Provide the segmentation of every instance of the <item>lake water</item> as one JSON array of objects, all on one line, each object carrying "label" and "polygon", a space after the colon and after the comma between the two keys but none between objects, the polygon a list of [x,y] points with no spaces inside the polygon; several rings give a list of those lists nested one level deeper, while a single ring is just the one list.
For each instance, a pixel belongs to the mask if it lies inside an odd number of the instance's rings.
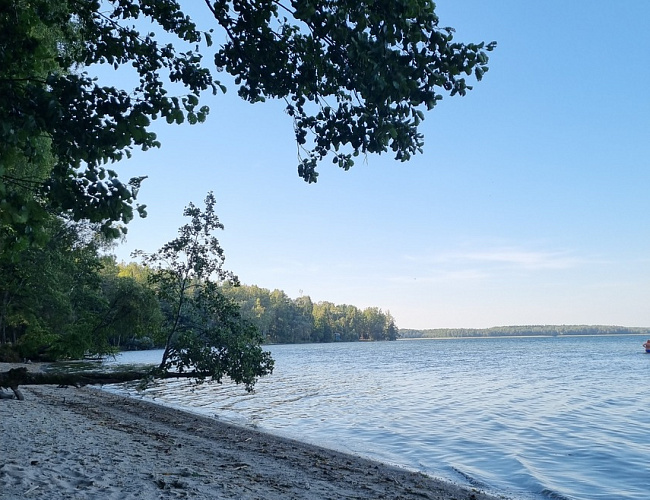
[{"label": "lake water", "polygon": [[[276,361],[275,374],[258,382],[255,394],[247,394],[242,387],[226,384],[189,385],[186,381],[167,381],[145,391],[142,396],[161,403],[343,451],[355,453],[516,498],[529,499],[650,499],[650,414],[648,410],[650,359],[641,346],[645,339],[637,336],[599,337],[515,338],[431,340],[268,346]],[[159,362],[161,351],[126,353],[111,363]],[[135,390],[122,386],[109,389],[133,395]]]}]

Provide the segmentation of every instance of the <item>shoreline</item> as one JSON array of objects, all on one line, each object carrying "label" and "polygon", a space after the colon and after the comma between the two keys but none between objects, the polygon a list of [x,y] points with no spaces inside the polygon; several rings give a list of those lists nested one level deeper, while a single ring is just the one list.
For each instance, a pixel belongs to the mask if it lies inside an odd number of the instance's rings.
[{"label": "shoreline", "polygon": [[[3,499],[151,499],[155,498],[228,499],[368,499],[494,500],[501,498],[401,468],[262,432],[141,400],[121,396],[94,388],[58,388],[51,386],[22,386],[26,401],[0,400],[0,417],[2,437],[0,471],[0,493]],[[31,365],[29,369],[37,370],[43,368]]]},{"label": "shoreline", "polygon": [[469,336],[447,337],[416,337],[398,338],[397,341],[426,340],[462,340],[466,339],[470,340],[483,339],[506,339],[510,338],[514,339],[537,338],[573,338],[582,337],[586,338],[591,337],[613,337],[634,336],[647,338],[649,334],[647,333],[610,333],[606,334],[573,334],[551,335],[503,335],[481,336]]}]

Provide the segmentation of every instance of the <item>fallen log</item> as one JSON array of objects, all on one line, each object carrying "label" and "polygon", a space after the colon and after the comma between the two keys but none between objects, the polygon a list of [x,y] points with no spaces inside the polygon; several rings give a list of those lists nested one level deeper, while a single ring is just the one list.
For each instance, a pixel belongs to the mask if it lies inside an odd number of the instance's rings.
[{"label": "fallen log", "polygon": [[25,367],[15,368],[0,373],[0,388],[10,388],[17,399],[24,399],[18,388],[22,385],[49,385],[81,387],[87,385],[103,385],[150,379],[190,378],[203,379],[207,378],[206,374],[194,371],[190,372],[169,372],[156,369],[144,371],[86,372],[29,372]]}]

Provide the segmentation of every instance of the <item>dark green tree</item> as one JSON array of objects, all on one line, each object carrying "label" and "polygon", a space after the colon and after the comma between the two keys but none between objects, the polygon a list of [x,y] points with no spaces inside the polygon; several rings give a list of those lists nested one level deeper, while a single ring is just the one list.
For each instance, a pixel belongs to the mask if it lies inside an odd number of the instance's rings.
[{"label": "dark green tree", "polygon": [[[332,152],[334,162],[348,170],[358,154],[393,152],[398,160],[407,160],[423,147],[423,139],[418,130],[426,109],[432,109],[445,93],[464,95],[469,88],[464,77],[482,78],[494,43],[463,44],[453,40],[453,28],[441,27],[431,0],[204,0],[219,32],[220,46],[212,49],[212,34],[200,31],[175,0],[14,0],[0,3],[0,243],[5,249],[33,239],[48,213],[68,213],[71,218],[99,223],[104,233],[116,237],[137,212],[143,215],[146,209],[135,202],[142,176],[123,181],[108,165],[128,157],[134,148],[148,149],[160,145],[150,127],[151,120],[162,118],[170,123],[203,122],[209,110],[198,102],[202,92],[226,91],[203,62],[203,54],[209,54],[215,69],[233,75],[240,97],[253,103],[270,98],[283,99],[293,120],[300,153],[299,174],[310,183],[317,180],[316,164]],[[133,89],[105,85],[89,76],[88,68],[98,63],[136,72]]]},{"label": "dark green tree", "polygon": [[274,98],[285,99],[287,112],[293,119],[300,154],[299,175],[309,182],[316,182],[316,165],[332,152],[333,162],[347,171],[358,154],[393,152],[396,159],[404,161],[423,148],[423,138],[417,129],[424,118],[423,109],[431,110],[445,93],[463,95],[471,88],[464,78],[470,74],[480,81],[487,70],[488,52],[495,48],[495,43],[462,44],[453,40],[453,28],[441,27],[432,0],[221,0],[215,1],[205,0],[218,24],[225,31],[225,42],[215,54],[215,65],[234,76],[241,97],[251,102]]},{"label": "dark green tree", "polygon": [[139,281],[134,277],[120,274],[120,269],[118,265],[110,266],[106,264],[111,258],[103,258],[104,268],[101,272],[101,289],[106,304],[101,314],[98,314],[92,331],[106,337],[110,346],[123,349],[152,348],[156,342],[162,342],[161,333],[161,327],[163,320],[160,304],[154,292],[146,282]]},{"label": "dark green tree", "polygon": [[386,316],[378,307],[370,307],[363,310],[363,314],[364,320],[362,332],[362,336],[364,339],[375,340],[387,340],[386,321]]},{"label": "dark green tree", "polygon": [[385,340],[393,341],[397,340],[400,336],[399,334],[399,330],[396,325],[395,321],[389,311],[385,315],[384,330],[383,335]]},{"label": "dark green tree", "polygon": [[313,342],[330,342],[334,340],[335,333],[336,305],[330,302],[319,302],[313,306],[314,328],[312,335]]},{"label": "dark green tree", "polygon": [[[133,147],[148,149],[159,145],[155,135],[148,130],[151,120],[161,116],[169,122],[203,121],[208,110],[198,106],[198,95],[205,90],[216,91],[217,87],[208,70],[202,67],[200,54],[194,50],[179,53],[171,43],[161,45],[152,34],[142,33],[128,23],[142,16],[182,43],[198,44],[204,37],[172,0],[147,1],[49,0],[15,0],[0,3],[0,167],[0,225],[3,246],[10,248],[14,243],[20,247],[34,234],[48,213],[67,213],[75,220],[85,219],[100,224],[104,233],[116,237],[137,211],[144,216],[144,208],[134,202],[142,178],[137,176],[125,183],[106,165],[130,156]],[[94,64],[134,67],[139,83],[131,90],[102,85],[87,73],[86,68]],[[184,86],[188,94],[181,96],[171,95],[162,83],[166,81]]]},{"label": "dark green tree", "polygon": [[310,341],[314,326],[313,311],[313,304],[310,297],[302,295],[293,301],[293,314],[291,326],[292,326],[292,342],[306,342]]},{"label": "dark green tree", "polygon": [[330,342],[337,340],[348,342],[362,340],[395,340],[400,336],[394,319],[389,312],[384,312],[378,308],[369,308],[362,311],[355,306],[346,304],[340,305],[325,301],[314,304],[309,296],[301,296],[292,301],[281,289],[272,291],[255,286],[242,285],[235,287],[224,285],[221,290],[240,306],[242,315],[255,324],[263,333],[266,341],[276,343]]},{"label": "dark green tree", "polygon": [[47,233],[47,242],[41,247],[31,247],[24,250],[19,260],[13,259],[11,254],[0,254],[0,344],[12,344],[22,357],[37,358],[81,357],[86,353],[105,353],[110,351],[105,329],[98,328],[100,320],[106,314],[107,300],[102,292],[100,270],[103,264],[98,254],[101,242],[92,226],[71,223],[55,218],[49,218],[44,229]]}]

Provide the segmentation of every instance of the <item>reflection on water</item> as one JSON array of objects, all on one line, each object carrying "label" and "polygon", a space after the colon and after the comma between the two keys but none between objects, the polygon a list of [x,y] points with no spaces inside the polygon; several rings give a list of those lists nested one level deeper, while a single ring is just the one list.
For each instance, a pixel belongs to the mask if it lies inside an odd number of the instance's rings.
[{"label": "reflection on water", "polygon": [[[242,387],[231,384],[190,385],[187,381],[165,381],[147,390],[143,396],[157,401],[302,440],[410,467],[449,479],[490,488],[519,498],[620,499],[648,499],[647,487],[650,417],[645,408],[645,381],[650,369],[650,355],[645,355],[638,336],[619,337],[429,340],[382,343],[325,344],[269,346],[276,361],[275,374],[258,382],[256,394],[247,394]],[[161,351],[127,353],[110,363],[159,362]],[[127,386],[111,389],[134,392]]]}]

